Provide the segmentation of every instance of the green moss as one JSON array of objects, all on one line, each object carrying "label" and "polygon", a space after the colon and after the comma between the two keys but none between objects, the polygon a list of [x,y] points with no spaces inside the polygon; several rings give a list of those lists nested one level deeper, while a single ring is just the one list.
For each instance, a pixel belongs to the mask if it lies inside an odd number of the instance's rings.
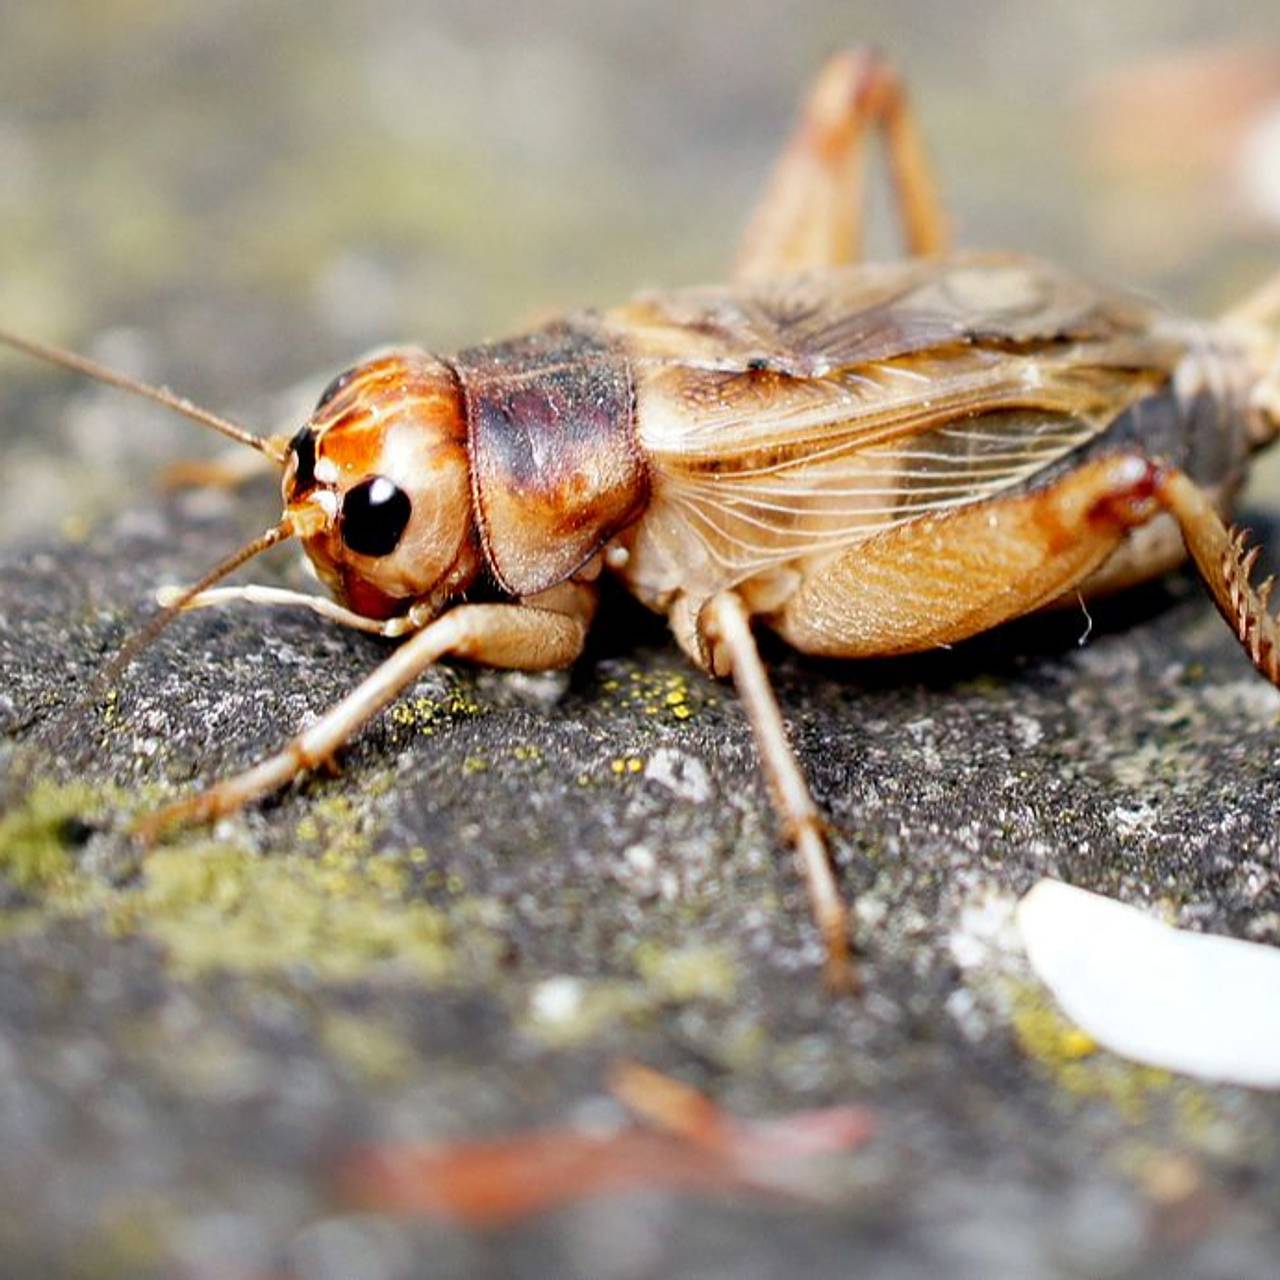
[{"label": "green moss", "polygon": [[123,1275],[154,1275],[164,1259],[180,1215],[179,1210],[160,1193],[141,1193],[130,1190],[115,1196],[107,1196],[100,1206],[92,1231],[80,1244],[74,1255],[72,1274],[85,1280],[106,1280]]},{"label": "green moss", "polygon": [[625,1022],[639,1022],[654,1010],[655,1003],[641,985],[622,979],[589,980],[568,976],[557,976],[541,983],[533,991],[525,1027],[527,1031],[551,1047],[567,1048],[594,1040]]},{"label": "green moss", "polygon": [[666,1007],[699,1001],[728,1004],[736,992],[736,973],[731,954],[725,948],[711,947],[665,948],[655,943],[646,943],[637,948],[632,958],[640,980],[618,978],[591,980],[563,975],[544,981],[533,991],[525,1028],[544,1042],[562,1048],[591,1041],[624,1024],[640,1024],[657,1016]]},{"label": "green moss", "polygon": [[67,888],[74,873],[74,864],[71,853],[76,825],[100,817],[119,804],[119,793],[78,784],[65,786],[43,781],[35,784],[21,804],[0,820],[0,873],[25,891],[54,891]]},{"label": "green moss", "polygon": [[387,965],[404,968],[429,981],[445,978],[452,968],[445,915],[424,903],[403,901],[404,871],[394,860],[331,851],[316,859],[299,854],[265,857],[228,845],[208,844],[156,851],[147,861],[142,889],[122,899],[113,917],[118,930],[143,932],[166,945],[172,963],[185,974],[220,969],[254,972],[304,964],[325,978],[350,979]]},{"label": "green moss", "polygon": [[418,848],[403,854],[371,851],[372,833],[360,808],[344,797],[325,797],[299,823],[295,848],[265,856],[226,842],[190,837],[152,851],[141,861],[140,876],[118,886],[79,871],[72,856],[72,823],[138,804],[115,789],[40,783],[0,825],[0,872],[40,898],[39,904],[0,916],[0,932],[29,932],[54,918],[91,917],[116,934],[146,936],[164,945],[172,966],[185,975],[221,970],[259,973],[303,964],[324,978],[349,979],[377,970],[404,971],[425,982],[444,980],[458,967],[450,936],[458,930],[466,933],[467,968],[473,968],[496,950],[484,904],[458,903],[450,909],[463,923],[453,930],[444,912],[410,896],[424,853]]},{"label": "green moss", "polygon": [[646,941],[636,948],[634,963],[638,973],[655,997],[672,1002],[707,1000],[728,1003],[735,997],[737,985],[737,972],[732,955],[726,948],[717,946],[695,946],[673,949]]},{"label": "green moss", "polygon": [[329,1052],[355,1074],[372,1084],[390,1084],[406,1079],[412,1074],[414,1055],[412,1047],[400,1036],[380,1022],[347,1014],[330,1014],[325,1018],[322,1029],[322,1038]]}]

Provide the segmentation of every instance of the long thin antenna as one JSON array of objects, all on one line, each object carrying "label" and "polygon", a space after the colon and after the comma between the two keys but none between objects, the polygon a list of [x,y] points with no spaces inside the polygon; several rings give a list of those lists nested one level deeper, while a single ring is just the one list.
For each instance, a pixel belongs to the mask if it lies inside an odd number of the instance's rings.
[{"label": "long thin antenna", "polygon": [[178,616],[189,602],[252,558],[294,535],[295,527],[287,514],[280,522],[225,558],[193,585],[184,589],[175,597],[167,598],[163,608],[127,640],[116,654],[94,679],[90,697],[95,698],[129,666]]},{"label": "long thin antenna", "polygon": [[105,697],[110,686],[120,675],[181,613],[191,600],[258,554],[302,531],[287,514],[280,522],[225,558],[193,585],[166,599],[164,607],[129,637],[108,663],[94,674],[80,694],[55,715],[50,749],[65,759],[74,759],[76,748],[71,741],[74,734],[82,749],[84,737],[82,715],[88,712]]},{"label": "long thin antenna", "polygon": [[282,466],[287,456],[287,444],[283,437],[264,437],[198,406],[164,387],[152,386],[101,365],[94,361],[61,348],[39,342],[0,328],[0,342],[34,357],[85,375],[104,383],[149,399],[177,412],[238,442],[249,446],[266,455]]}]

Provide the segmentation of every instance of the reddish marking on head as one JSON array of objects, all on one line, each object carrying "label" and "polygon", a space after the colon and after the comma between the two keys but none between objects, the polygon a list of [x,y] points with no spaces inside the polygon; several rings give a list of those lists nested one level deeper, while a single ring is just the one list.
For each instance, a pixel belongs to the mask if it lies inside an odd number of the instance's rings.
[{"label": "reddish marking on head", "polygon": [[359,477],[375,474],[386,438],[387,422],[375,416],[371,405],[365,404],[350,409],[325,429],[323,440],[323,457],[338,467],[339,471]]},{"label": "reddish marking on head", "polygon": [[366,617],[383,620],[396,616],[406,611],[411,602],[410,598],[403,597],[399,598],[387,595],[366,578],[361,577],[351,566],[343,566],[341,592],[349,608]]}]

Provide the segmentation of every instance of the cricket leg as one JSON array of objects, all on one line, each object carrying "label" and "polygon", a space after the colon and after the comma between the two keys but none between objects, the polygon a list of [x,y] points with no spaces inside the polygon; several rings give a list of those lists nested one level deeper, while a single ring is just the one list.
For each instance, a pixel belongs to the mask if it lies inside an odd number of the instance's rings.
[{"label": "cricket leg", "polygon": [[747,608],[736,593],[724,592],[712,598],[703,613],[705,634],[711,648],[713,669],[719,674],[731,674],[746,712],[784,836],[796,851],[809,895],[812,913],[826,946],[826,978],[831,990],[858,991],[860,982],[849,952],[849,912],[834,876],[823,822],[789,743],[781,713],[753,637]]},{"label": "cricket leg", "polygon": [[1178,523],[1191,558],[1219,610],[1240,641],[1253,664],[1271,683],[1280,687],[1280,622],[1269,613],[1269,602],[1275,579],[1270,576],[1255,589],[1250,580],[1260,549],[1247,549],[1245,532],[1229,530],[1209,497],[1183,472],[1170,468],[1157,470],[1155,485],[1158,498]]},{"label": "cricket leg", "polygon": [[185,800],[172,804],[141,820],[135,831],[146,842],[174,823],[207,821],[231,812],[282,787],[303,772],[328,762],[353,735],[439,659],[450,655],[493,667],[527,670],[547,670],[570,665],[581,653],[594,603],[594,593],[583,586],[574,589],[574,613],[517,604],[458,605],[416,633],[351,692],[274,756]]},{"label": "cricket leg", "polygon": [[949,237],[948,225],[904,85],[894,67],[873,49],[859,48],[833,56],[821,70],[802,109],[801,118],[783,152],[743,236],[733,275],[734,282],[765,280],[789,272],[851,263],[860,256],[864,213],[864,177],[868,139],[874,130],[882,135],[903,241],[913,256],[945,253]]},{"label": "cricket leg", "polygon": [[1268,325],[1280,320],[1280,271],[1270,277],[1264,284],[1226,312],[1222,318],[1229,323],[1236,322],[1253,325]]},{"label": "cricket leg", "polygon": [[157,603],[166,608],[178,605],[184,612],[236,603],[245,603],[257,606],[303,608],[339,625],[388,638],[398,638],[421,629],[430,621],[429,606],[422,604],[413,605],[407,613],[384,620],[373,619],[357,613],[324,596],[257,584],[247,584],[240,586],[210,588],[187,599],[184,588],[171,586],[160,588],[156,593]]},{"label": "cricket leg", "polygon": [[1280,432],[1280,273],[1276,273],[1264,284],[1223,316],[1224,325],[1237,325],[1246,331],[1253,330],[1255,341],[1260,330],[1270,347],[1261,358],[1265,369],[1252,391],[1251,400],[1255,410],[1250,438],[1255,448],[1266,447]]}]

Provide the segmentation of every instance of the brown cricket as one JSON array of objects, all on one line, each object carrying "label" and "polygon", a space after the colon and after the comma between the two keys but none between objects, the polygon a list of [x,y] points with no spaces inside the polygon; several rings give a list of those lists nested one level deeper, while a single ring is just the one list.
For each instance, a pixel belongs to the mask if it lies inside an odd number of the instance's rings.
[{"label": "brown cricket", "polygon": [[[9,344],[162,400],[266,454],[283,467],[283,519],[188,591],[172,594],[148,637],[180,610],[233,600],[305,606],[334,621],[406,641],[321,719],[260,764],[150,816],[143,833],[232,812],[329,760],[368,721],[442,657],[531,670],[565,667],[579,657],[597,603],[597,577],[606,570],[669,621],[678,644],[698,667],[737,684],[785,838],[798,852],[833,986],[853,985],[848,912],[830,865],[823,821],[794,755],[751,629],[759,621],[803,653],[850,658],[900,654],[952,643],[1044,606],[1116,589],[1167,571],[1187,553],[1259,671],[1280,684],[1280,628],[1266,610],[1271,584],[1249,585],[1255,555],[1223,522],[1254,452],[1280,434],[1280,278],[1219,320],[1199,324],[1024,256],[948,252],[946,224],[899,77],[879,55],[862,49],[833,58],[821,72],[749,227],[729,285],[649,293],[614,309],[577,311],[524,335],[442,356],[404,347],[336,377],[296,435],[263,437],[64,352],[6,334]],[[888,264],[858,263],[865,150],[874,132],[882,133],[909,258]],[[254,553],[296,536],[337,601],[265,587],[208,588]]]}]

